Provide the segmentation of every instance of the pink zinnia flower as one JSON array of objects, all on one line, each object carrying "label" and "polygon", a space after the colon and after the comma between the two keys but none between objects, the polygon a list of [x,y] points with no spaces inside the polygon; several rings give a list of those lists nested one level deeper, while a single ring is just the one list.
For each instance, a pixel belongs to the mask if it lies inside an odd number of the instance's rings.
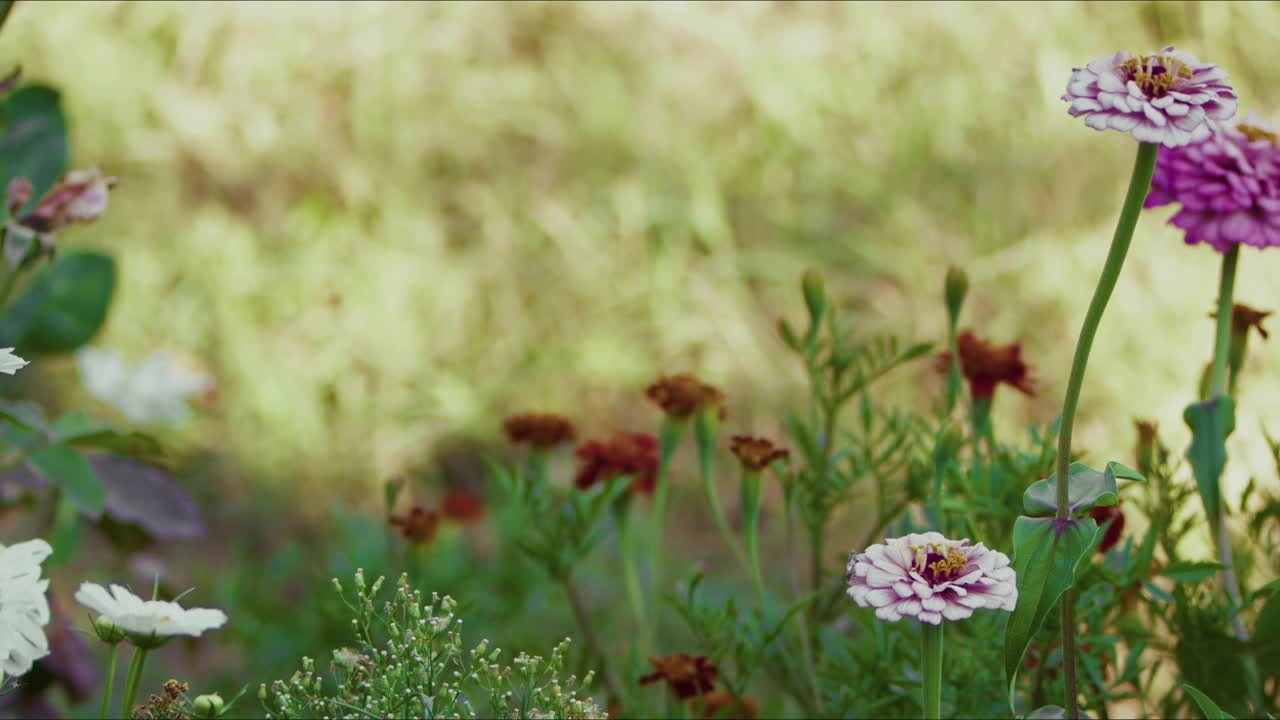
[{"label": "pink zinnia flower", "polygon": [[1222,254],[1241,243],[1257,247],[1280,246],[1280,147],[1275,129],[1261,122],[1252,113],[1243,122],[1212,124],[1210,136],[1202,142],[1161,153],[1154,172],[1152,186],[1144,204],[1148,208],[1177,202],[1182,206],[1169,222],[1184,230],[1186,244],[1207,243]]},{"label": "pink zinnia flower", "polygon": [[1202,63],[1188,53],[1175,51],[1171,45],[1154,54],[1134,56],[1125,51],[1093,61],[1084,68],[1075,68],[1062,99],[1072,104],[1068,112],[1074,117],[1086,115],[1086,125],[1097,130],[1113,129],[1130,133],[1137,141],[1175,147],[1204,139],[1210,134],[1205,120],[1227,121],[1236,113],[1237,97],[1233,89],[1224,82],[1227,74],[1215,65]]},{"label": "pink zinnia flower", "polygon": [[878,619],[895,622],[905,616],[914,617],[922,622],[937,625],[944,620],[959,620],[969,618],[975,609],[985,608],[1012,611],[1017,603],[1016,579],[1008,557],[981,544],[971,546],[968,540],[950,540],[935,531],[922,534],[912,534],[870,546],[864,553],[852,553],[847,568],[848,593],[860,607],[875,607]]}]

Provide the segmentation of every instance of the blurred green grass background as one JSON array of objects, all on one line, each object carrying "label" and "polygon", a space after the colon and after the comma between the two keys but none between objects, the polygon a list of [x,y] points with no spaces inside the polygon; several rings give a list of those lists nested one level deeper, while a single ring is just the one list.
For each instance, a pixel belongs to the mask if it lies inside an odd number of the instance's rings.
[{"label": "blurred green grass background", "polygon": [[[6,57],[22,61],[26,77],[61,87],[71,120],[75,165],[98,163],[122,180],[105,220],[64,238],[65,245],[106,248],[120,261],[122,284],[101,344],[140,357],[157,345],[197,356],[220,383],[218,404],[182,431],[188,446],[211,446],[233,460],[215,483],[233,496],[260,490],[299,494],[298,506],[320,508],[336,498],[377,506],[377,486],[390,474],[427,461],[437,443],[457,434],[496,438],[500,416],[526,407],[566,412],[587,428],[655,429],[658,416],[638,392],[658,372],[692,369],[729,390],[732,430],[776,431],[776,413],[802,402],[801,372],[773,335],[777,316],[799,314],[798,275],[818,266],[866,331],[937,340],[943,331],[941,276],[950,262],[967,267],[973,285],[964,323],[997,340],[1022,340],[1042,391],[1030,401],[1006,392],[997,403],[1009,429],[1055,417],[1076,332],[1105,253],[1135,149],[1130,137],[1087,130],[1058,100],[1072,67],[1123,47],[1141,52],[1171,43],[1229,69],[1245,109],[1276,117],[1279,3],[130,3],[23,3],[6,26]],[[1177,449],[1188,436],[1179,418],[1210,352],[1218,255],[1203,247],[1184,248],[1164,209],[1144,215],[1122,283],[1095,347],[1076,443],[1094,459],[1129,456],[1132,416],[1158,417]],[[1280,397],[1275,344],[1253,343],[1231,484],[1271,465],[1255,427]],[[1267,279],[1280,254],[1246,250],[1237,294],[1255,307],[1280,308],[1280,289]],[[932,403],[942,384],[923,362],[881,391]]]}]

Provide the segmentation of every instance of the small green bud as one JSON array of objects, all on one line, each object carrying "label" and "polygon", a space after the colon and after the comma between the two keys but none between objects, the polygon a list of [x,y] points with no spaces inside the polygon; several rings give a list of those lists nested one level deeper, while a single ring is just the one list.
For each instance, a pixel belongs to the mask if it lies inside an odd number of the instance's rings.
[{"label": "small green bud", "polygon": [[944,297],[949,316],[953,324],[957,321],[961,307],[966,297],[969,286],[967,275],[962,269],[953,266],[948,269],[946,276]]},{"label": "small green bud", "polygon": [[812,319],[815,324],[820,321],[826,310],[827,304],[824,281],[822,276],[817,270],[811,269],[805,272],[802,279],[802,289],[806,305]]},{"label": "small green bud", "polygon": [[258,693],[258,697],[259,701],[265,703],[267,699],[268,695],[267,687],[265,683],[261,683]]},{"label": "small green bud", "polygon": [[799,350],[801,346],[800,340],[791,326],[785,319],[779,319],[778,326],[778,332],[784,343],[793,350]]},{"label": "small green bud", "polygon": [[93,624],[94,631],[99,639],[105,643],[113,646],[124,640],[127,636],[125,632],[109,620],[104,617],[99,617]]},{"label": "small green bud", "polygon": [[224,706],[224,700],[216,693],[197,696],[194,700],[191,705],[193,714],[198,718],[215,718],[219,716]]}]

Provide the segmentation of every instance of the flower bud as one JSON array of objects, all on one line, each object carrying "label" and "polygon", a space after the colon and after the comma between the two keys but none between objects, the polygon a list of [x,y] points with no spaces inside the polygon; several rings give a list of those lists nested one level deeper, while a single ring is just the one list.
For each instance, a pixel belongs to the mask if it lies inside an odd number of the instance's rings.
[{"label": "flower bud", "polygon": [[825,312],[827,304],[823,277],[817,270],[811,269],[805,272],[802,279],[802,289],[806,305],[812,319],[815,324],[820,321]]},{"label": "flower bud", "polygon": [[126,633],[112,622],[104,617],[100,617],[92,623],[95,633],[100,640],[109,645],[116,645],[125,639]]},{"label": "flower bud", "polygon": [[196,718],[215,718],[219,716],[224,706],[224,700],[216,693],[197,696],[192,703],[192,711]]},{"label": "flower bud", "polygon": [[788,322],[784,319],[779,319],[778,326],[779,335],[787,346],[794,350],[799,350],[801,345],[800,341],[794,330]]},{"label": "flower bud", "polygon": [[945,280],[944,297],[948,313],[953,324],[957,321],[961,307],[966,297],[969,286],[967,275],[962,269],[953,266],[948,269]]}]

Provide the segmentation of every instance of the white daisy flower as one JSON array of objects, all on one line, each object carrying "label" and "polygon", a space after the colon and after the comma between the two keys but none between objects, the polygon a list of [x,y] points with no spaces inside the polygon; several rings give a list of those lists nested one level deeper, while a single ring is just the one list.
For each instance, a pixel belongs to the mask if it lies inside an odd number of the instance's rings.
[{"label": "white daisy flower", "polygon": [[48,584],[48,579],[41,579],[41,564],[53,551],[47,542],[37,539],[8,546],[0,545],[0,677],[22,675],[29,671],[35,661],[49,654],[48,643],[43,629],[50,621],[50,608],[45,594]]},{"label": "white daisy flower", "polygon": [[84,582],[75,595],[75,601],[100,614],[101,618],[128,633],[135,644],[140,646],[148,640],[155,641],[154,646],[162,643],[172,636],[184,635],[198,637],[208,630],[217,629],[227,622],[227,615],[220,610],[203,608],[185,609],[175,602],[141,599],[122,586],[112,584],[109,591],[101,585]]},{"label": "white daisy flower", "polygon": [[29,364],[30,362],[12,353],[14,348],[10,347],[8,348],[0,348],[0,373],[13,375],[20,369]]},{"label": "white daisy flower", "polygon": [[210,388],[215,384],[210,376],[192,371],[174,362],[169,355],[161,351],[152,352],[139,366],[130,366],[120,354],[114,351],[94,349],[86,347],[76,352],[76,360],[85,388],[95,397],[110,405],[135,422],[176,421],[185,418],[188,412],[185,400]]}]

